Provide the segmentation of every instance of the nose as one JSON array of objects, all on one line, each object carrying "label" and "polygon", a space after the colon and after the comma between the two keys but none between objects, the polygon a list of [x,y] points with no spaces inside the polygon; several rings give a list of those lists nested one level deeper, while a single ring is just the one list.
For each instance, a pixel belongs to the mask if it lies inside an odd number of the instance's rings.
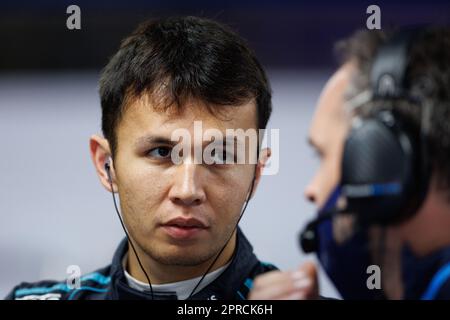
[{"label": "nose", "polygon": [[206,197],[202,183],[201,172],[200,173],[201,168],[198,164],[190,163],[184,163],[178,166],[177,171],[174,178],[174,182],[169,194],[169,197],[172,202],[178,205],[187,206],[197,206],[201,204],[205,201]]},{"label": "nose", "polygon": [[317,202],[316,201],[316,196],[313,190],[309,185],[305,190],[304,193],[305,198],[310,202],[313,203]]},{"label": "nose", "polygon": [[317,204],[318,198],[318,189],[317,174],[309,183],[306,187],[304,191],[304,195],[306,199],[310,202],[314,204]]}]

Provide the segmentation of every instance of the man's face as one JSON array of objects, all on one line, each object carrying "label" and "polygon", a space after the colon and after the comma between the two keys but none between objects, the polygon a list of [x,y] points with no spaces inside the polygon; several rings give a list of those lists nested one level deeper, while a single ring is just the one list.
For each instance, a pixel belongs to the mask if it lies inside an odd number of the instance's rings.
[{"label": "man's face", "polygon": [[310,128],[308,141],[317,153],[320,159],[320,164],[319,168],[305,190],[305,196],[319,208],[323,206],[332,191],[339,181],[340,177],[340,166],[344,143],[349,121],[344,110],[344,99],[345,93],[349,85],[354,67],[353,63],[347,63],[337,70],[327,83],[322,92]]},{"label": "man's face", "polygon": [[202,131],[212,128],[220,130],[225,138],[225,129],[243,129],[256,128],[256,107],[254,101],[238,107],[224,107],[226,111],[225,117],[218,117],[211,114],[201,102],[193,100],[188,103],[180,110],[156,111],[148,99],[141,98],[128,105],[124,114],[117,128],[117,148],[114,163],[115,176],[120,198],[121,208],[126,225],[136,243],[150,258],[163,264],[193,266],[208,261],[223,247],[233,232],[251,185],[255,170],[255,165],[247,164],[194,164],[195,151],[191,152],[192,157],[179,164],[174,164],[171,160],[170,151],[177,142],[171,141],[171,136],[174,130],[181,128],[188,129],[192,138],[192,149],[196,146],[203,149],[208,142],[194,141],[194,121],[202,121]]}]

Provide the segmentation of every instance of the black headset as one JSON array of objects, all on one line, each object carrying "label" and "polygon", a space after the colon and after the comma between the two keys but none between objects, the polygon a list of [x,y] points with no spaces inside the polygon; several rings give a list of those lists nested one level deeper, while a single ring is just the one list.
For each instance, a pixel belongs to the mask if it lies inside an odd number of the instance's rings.
[{"label": "black headset", "polygon": [[[433,107],[410,94],[410,84],[407,74],[408,70],[411,44],[422,34],[424,28],[411,28],[395,33],[379,49],[372,64],[370,73],[371,93],[370,100],[363,102],[377,105],[377,111],[364,118],[356,117],[352,122],[352,126],[345,141],[341,165],[341,177],[340,184],[316,219],[310,222],[300,234],[299,241],[304,253],[317,251],[319,243],[318,235],[316,229],[319,223],[336,213],[347,213],[355,215],[358,226],[380,225],[384,226],[398,224],[414,215],[423,203],[429,187],[431,168],[427,153],[426,139],[428,134],[427,129],[431,110],[424,110]],[[422,122],[419,130],[413,128],[411,123],[392,105],[401,100],[405,100],[421,108]],[[342,196],[345,200],[345,208],[336,208],[336,202]]]},{"label": "black headset", "polygon": [[423,108],[432,108],[417,97],[411,97],[408,70],[411,44],[423,33],[421,28],[405,29],[395,34],[379,49],[372,65],[370,76],[372,95],[370,103],[377,105],[376,112],[367,118],[356,118],[345,142],[342,161],[341,193],[346,199],[346,212],[355,214],[359,222],[364,225],[390,225],[399,223],[411,217],[421,206],[427,194],[430,178],[430,165],[427,153],[426,137],[428,133],[423,120],[418,130],[392,105],[401,100],[406,101],[421,108],[422,118],[429,115]]}]

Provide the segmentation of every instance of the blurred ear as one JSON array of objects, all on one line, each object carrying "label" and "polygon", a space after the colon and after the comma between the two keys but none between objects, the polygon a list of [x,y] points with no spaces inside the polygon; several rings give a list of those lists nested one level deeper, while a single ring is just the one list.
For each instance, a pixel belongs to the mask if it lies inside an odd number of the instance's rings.
[{"label": "blurred ear", "polygon": [[271,149],[269,148],[263,148],[260,152],[258,161],[256,169],[255,180],[253,190],[251,195],[250,198],[252,198],[259,184],[262,174],[263,171],[271,155]]},{"label": "blurred ear", "polygon": [[[110,148],[108,141],[104,138],[95,134],[90,137],[90,152],[93,163],[100,181],[104,188],[110,192],[117,192],[117,188],[114,169]],[[111,190],[111,185],[109,179],[108,174],[105,168],[105,163],[109,163],[110,167],[110,172],[113,186],[113,190]]]}]

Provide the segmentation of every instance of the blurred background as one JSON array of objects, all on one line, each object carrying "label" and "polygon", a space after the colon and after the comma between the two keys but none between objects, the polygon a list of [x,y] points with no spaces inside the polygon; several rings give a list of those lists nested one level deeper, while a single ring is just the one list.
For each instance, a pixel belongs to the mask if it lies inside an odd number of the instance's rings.
[{"label": "blurred background", "polygon": [[[314,216],[314,207],[303,198],[303,190],[319,164],[306,142],[308,128],[320,90],[337,65],[332,49],[335,41],[347,36],[355,30],[366,27],[367,7],[372,4],[380,5],[382,28],[411,24],[434,23],[448,23],[450,19],[450,2],[442,0],[416,1],[340,1],[322,0],[310,2],[289,0],[211,1],[202,0],[186,1],[176,0],[80,1],[0,1],[0,298],[4,297],[12,287],[22,281],[36,281],[40,279],[65,279],[68,265],[79,265],[84,274],[110,263],[117,244],[124,235],[116,216],[110,194],[101,187],[90,160],[88,145],[89,135],[100,132],[101,117],[97,83],[100,70],[118,47],[121,39],[130,33],[138,23],[148,18],[178,15],[196,15],[215,19],[229,25],[248,41],[267,70],[272,84],[274,112],[268,127],[280,129],[280,170],[276,176],[264,176],[256,196],[250,203],[241,225],[261,259],[275,264],[282,269],[292,269],[313,256],[303,255],[297,244],[297,235],[307,221]],[[68,30],[66,9],[73,3],[81,8],[81,30]],[[324,296],[339,297],[322,271],[320,276],[321,292]]]}]

